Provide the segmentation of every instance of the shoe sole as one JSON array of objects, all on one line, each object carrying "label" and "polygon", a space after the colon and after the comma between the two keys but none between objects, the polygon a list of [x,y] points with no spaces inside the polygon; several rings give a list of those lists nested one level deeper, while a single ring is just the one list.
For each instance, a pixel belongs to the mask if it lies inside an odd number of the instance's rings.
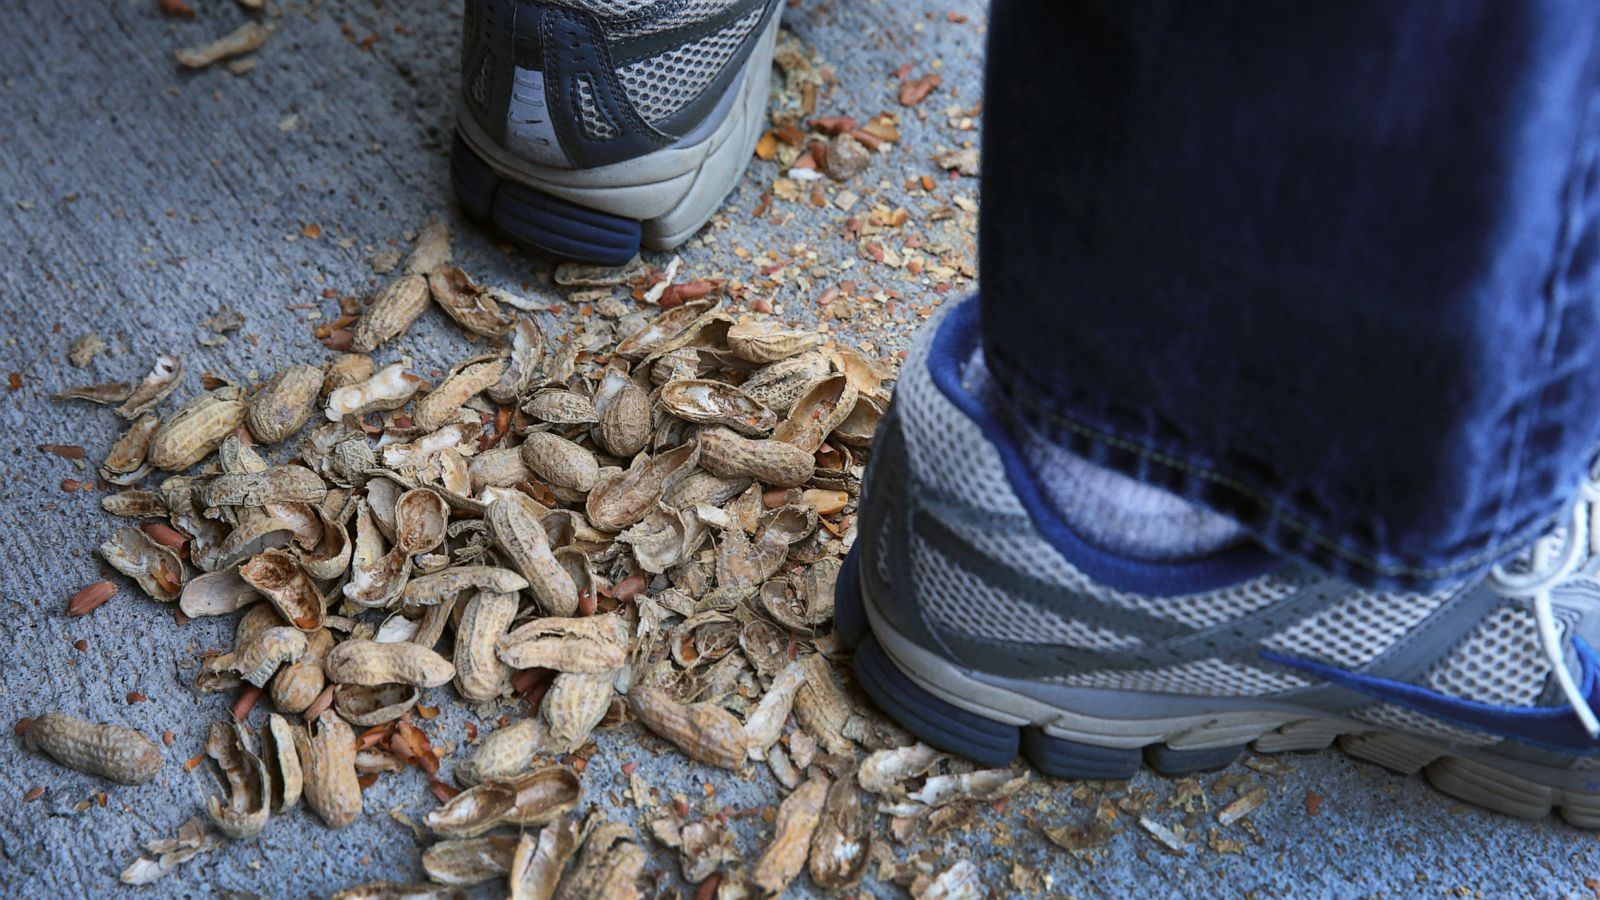
[{"label": "shoe sole", "polygon": [[[988,766],[1007,766],[1020,754],[1044,774],[1055,778],[1103,780],[1131,778],[1143,765],[1165,775],[1181,775],[1225,767],[1248,749],[1261,754],[1322,750],[1334,745],[1349,755],[1409,776],[1420,772],[1435,789],[1469,803],[1523,818],[1540,818],[1553,813],[1580,828],[1600,829],[1600,771],[1560,769],[1489,757],[1472,749],[1389,731],[1364,723],[1285,705],[1263,707],[1234,699],[1210,700],[1219,707],[1203,713],[1119,720],[1066,708],[1020,692],[1021,682],[1000,684],[952,664],[898,633],[877,611],[859,573],[858,546],[847,557],[836,584],[835,623],[842,640],[855,651],[854,672],[863,689],[893,720],[928,744]],[[1095,692],[1100,700],[1122,698],[1124,708],[1139,708],[1156,701],[1172,707],[1174,697],[1136,692]],[[1181,697],[1177,702],[1192,707],[1209,698]]]},{"label": "shoe sole", "polygon": [[689,146],[672,146],[623,163],[584,169],[568,169],[540,165],[511,155],[495,144],[468,114],[458,116],[451,161],[452,180],[460,205],[471,218],[489,224],[514,241],[546,256],[603,265],[623,265],[644,247],[668,251],[690,238],[714,215],[745,170],[765,125],[772,57],[781,17],[774,13],[746,63],[736,97],[722,121],[703,139]]}]

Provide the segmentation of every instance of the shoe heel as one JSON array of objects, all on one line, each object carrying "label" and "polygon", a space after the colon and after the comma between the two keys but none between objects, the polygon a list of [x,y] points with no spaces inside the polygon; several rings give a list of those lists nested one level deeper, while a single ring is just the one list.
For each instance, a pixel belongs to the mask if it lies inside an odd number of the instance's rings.
[{"label": "shoe heel", "polygon": [[867,634],[854,656],[854,672],[863,689],[893,720],[928,744],[942,750],[961,755],[987,766],[1006,766],[1016,758],[1021,738],[1020,728],[981,716],[948,703],[917,685],[890,660],[874,636]]},{"label": "shoe heel", "polygon": [[497,192],[491,220],[508,236],[550,256],[606,266],[622,266],[639,253],[642,237],[641,222],[593,210],[512,182],[502,182]]},{"label": "shoe heel", "polygon": [[1142,748],[1100,746],[1053,736],[1038,727],[1019,727],[994,720],[949,703],[924,689],[894,663],[872,632],[864,610],[860,573],[860,545],[848,552],[835,583],[834,627],[845,646],[855,650],[854,671],[858,682],[879,707],[897,723],[928,744],[990,766],[1009,765],[1019,752],[1046,776],[1068,779],[1117,780],[1130,778],[1145,764],[1165,774],[1174,775],[1225,767],[1243,750],[1242,746],[1180,751],[1158,743]]},{"label": "shoe heel", "polygon": [[453,141],[450,160],[452,183],[459,204],[468,217],[485,224],[490,220],[496,191],[500,180],[489,165],[484,161],[456,134]]},{"label": "shoe heel", "polygon": [[846,554],[835,582],[834,613],[835,629],[846,648],[853,650],[860,646],[867,634],[867,624],[861,594],[859,563],[859,543]]},{"label": "shoe heel", "polygon": [[453,143],[451,165],[452,181],[460,205],[471,218],[493,224],[507,237],[545,256],[607,266],[622,266],[639,253],[643,234],[642,222],[585,207],[500,177],[457,133]]}]

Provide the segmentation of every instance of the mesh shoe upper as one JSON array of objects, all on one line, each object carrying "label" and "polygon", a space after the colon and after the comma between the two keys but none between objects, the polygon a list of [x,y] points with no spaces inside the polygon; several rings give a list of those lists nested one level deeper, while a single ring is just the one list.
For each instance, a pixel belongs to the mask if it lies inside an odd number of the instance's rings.
[{"label": "mesh shoe upper", "polygon": [[583,168],[622,162],[682,141],[693,142],[726,113],[728,100],[763,29],[779,12],[777,0],[571,0],[555,4],[512,0],[468,0],[462,58],[462,108],[485,133],[511,151],[539,164]]},{"label": "mesh shoe upper", "polygon": [[[944,313],[921,336],[906,362],[869,470],[861,525],[864,579],[881,615],[900,633],[980,677],[1028,683],[1038,695],[1087,702],[1085,689],[1187,698],[1204,708],[1238,708],[1238,703],[1281,704],[1504,754],[1543,764],[1566,764],[1600,748],[1579,726],[1556,682],[1530,606],[1481,582],[1432,593],[1370,592],[1243,547],[1196,563],[1146,564],[1105,553],[1075,538],[1044,505],[1003,427],[976,399],[977,300]],[[1555,593],[1551,606],[1570,668],[1593,694],[1600,693],[1600,662],[1580,639],[1600,631],[1600,585],[1580,576]]]},{"label": "mesh shoe upper", "polygon": [[662,52],[619,64],[617,70],[627,95],[640,115],[652,125],[664,122],[703,95],[717,77],[738,56],[763,18],[764,4],[729,0],[684,0],[677,12],[648,19],[619,22],[614,35],[620,38],[654,34],[686,22],[711,23],[690,33],[688,42],[667,48]]}]

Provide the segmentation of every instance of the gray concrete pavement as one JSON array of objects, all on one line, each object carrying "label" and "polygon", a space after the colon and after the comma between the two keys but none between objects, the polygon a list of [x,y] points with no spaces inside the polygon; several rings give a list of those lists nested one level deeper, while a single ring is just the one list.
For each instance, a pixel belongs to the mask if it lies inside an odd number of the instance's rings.
[{"label": "gray concrete pavement", "polygon": [[[107,896],[143,841],[169,836],[199,807],[200,787],[181,770],[228,701],[189,689],[196,653],[229,643],[231,623],[209,619],[178,628],[168,610],[125,591],[92,617],[65,619],[64,598],[99,575],[93,548],[112,527],[94,492],[63,492],[62,479],[92,477],[89,470],[35,448],[42,443],[80,444],[99,460],[121,424],[107,411],[51,403],[48,395],[77,381],[138,378],[159,351],[181,352],[189,369],[183,397],[206,371],[241,380],[323,352],[310,339],[311,313],[336,314],[323,290],[361,294],[377,283],[366,258],[393,249],[434,210],[449,208],[446,154],[458,25],[455,5],[409,0],[276,4],[273,35],[250,73],[178,71],[171,50],[229,30],[243,18],[232,2],[194,0],[196,21],[164,20],[153,0],[10,3],[0,26],[0,373],[17,373],[20,388],[0,387],[0,723],[53,708],[174,736],[161,778],[139,788],[109,787],[23,752],[8,730],[0,739],[0,895]],[[980,862],[996,897],[1035,887],[1074,896],[1594,896],[1600,871],[1595,837],[1553,821],[1520,822],[1457,805],[1409,779],[1329,753],[1236,767],[1190,786],[1145,775],[1126,786],[1038,785],[972,824],[896,852]],[[802,199],[765,201],[778,171],[757,163],[702,241],[684,250],[685,272],[761,282],[791,317],[811,316],[822,291],[849,281],[864,313],[839,327],[884,352],[902,346],[923,307],[971,289],[962,279],[880,266],[845,233],[846,218],[905,205],[930,259],[971,260],[973,179],[947,180],[928,157],[976,138],[960,121],[978,112],[985,7],[974,0],[933,3],[803,1],[785,13],[791,27],[835,72],[820,109],[864,117],[895,109],[896,70],[941,71],[945,86],[900,123],[906,138],[851,189],[863,199],[851,213],[831,185],[824,209]],[[384,778],[367,793],[367,816],[336,833],[299,810],[252,839],[203,855],[144,893],[151,896],[320,896],[370,878],[420,879],[419,842],[389,811],[417,820],[434,802],[415,773]],[[620,766],[638,761],[648,782],[705,810],[772,804],[778,797],[765,771],[734,778],[693,765],[626,730],[606,734],[586,777],[591,797],[636,822]],[[457,222],[457,259],[485,282],[540,291],[541,266]],[[459,336],[430,313],[408,344],[420,367],[438,367],[463,354]],[[1043,834],[1090,824],[1104,797],[1116,814],[1106,839],[1079,852],[1056,848]],[[1247,826],[1217,827],[1214,809],[1254,784],[1269,793]],[[245,315],[245,327],[220,346],[202,346],[198,321],[227,305]],[[83,372],[65,365],[67,343],[92,330],[113,347]],[[1195,835],[1176,855],[1137,825],[1139,812]],[[428,725],[438,740],[462,740],[464,716],[445,700],[446,713]],[[758,853],[766,827],[748,823],[740,846]],[[900,889],[873,881],[868,893],[895,897]],[[933,192],[907,183],[924,174],[936,177]],[[75,809],[103,789],[109,804]],[[49,788],[40,800],[22,801],[32,786]]]}]

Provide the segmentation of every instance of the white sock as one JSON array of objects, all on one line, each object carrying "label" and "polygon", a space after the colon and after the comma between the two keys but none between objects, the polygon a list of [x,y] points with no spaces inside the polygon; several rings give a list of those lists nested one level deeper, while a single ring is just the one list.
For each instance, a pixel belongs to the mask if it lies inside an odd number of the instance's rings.
[{"label": "white sock", "polygon": [[965,385],[991,409],[998,411],[1019,442],[1028,466],[1054,510],[1077,534],[1102,549],[1142,559],[1166,561],[1200,557],[1247,540],[1247,532],[1232,519],[1192,503],[1175,494],[1098,465],[1064,449],[1022,419],[990,379],[980,352],[965,372]]}]

